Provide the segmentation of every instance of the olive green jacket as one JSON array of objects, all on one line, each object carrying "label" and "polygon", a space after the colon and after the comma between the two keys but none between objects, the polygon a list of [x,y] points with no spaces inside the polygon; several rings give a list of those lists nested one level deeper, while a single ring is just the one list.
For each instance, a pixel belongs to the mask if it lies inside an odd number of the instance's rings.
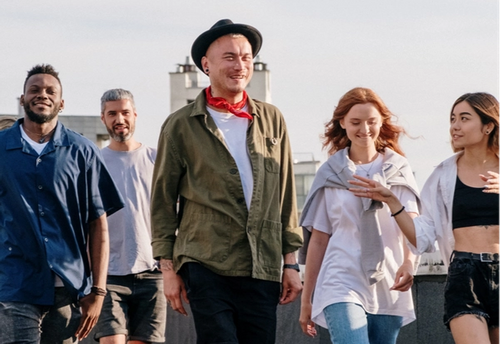
[{"label": "olive green jacket", "polygon": [[163,124],[160,135],[152,185],[152,245],[155,258],[172,259],[177,272],[185,262],[198,262],[218,274],[229,276],[251,276],[258,279],[280,282],[282,255],[295,251],[302,245],[301,230],[297,222],[296,200],[291,151],[284,119],[277,107],[255,100],[248,99],[249,112],[255,117],[247,130],[247,145],[253,170],[254,186],[250,210],[246,205],[241,181],[237,166],[212,118],[207,112],[205,95],[202,91],[194,102],[171,114]]}]

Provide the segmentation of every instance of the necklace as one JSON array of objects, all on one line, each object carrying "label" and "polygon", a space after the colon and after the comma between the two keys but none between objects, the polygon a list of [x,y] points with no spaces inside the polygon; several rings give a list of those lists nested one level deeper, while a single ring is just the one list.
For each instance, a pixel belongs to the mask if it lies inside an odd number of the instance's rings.
[{"label": "necklace", "polygon": [[34,135],[36,135],[40,136],[40,140],[39,138],[38,143],[40,144],[44,143],[46,138],[55,130],[55,127],[47,133],[45,134],[43,134],[35,133],[31,131],[25,126],[23,124],[23,129]]},{"label": "necklace", "polygon": [[357,165],[360,169],[366,173],[366,177],[369,178],[370,176],[370,172],[373,166],[375,161],[376,161],[378,157],[378,153],[376,157],[373,161],[372,161],[364,165],[370,165],[368,169],[363,168],[363,166],[361,164]]},{"label": "necklace", "polygon": [[368,164],[370,164],[370,168],[369,166],[368,170],[365,169],[361,166],[363,165],[358,165],[359,168],[366,173],[366,177],[370,178],[368,177],[370,177],[370,173],[369,173],[371,169],[374,164],[373,162]]}]

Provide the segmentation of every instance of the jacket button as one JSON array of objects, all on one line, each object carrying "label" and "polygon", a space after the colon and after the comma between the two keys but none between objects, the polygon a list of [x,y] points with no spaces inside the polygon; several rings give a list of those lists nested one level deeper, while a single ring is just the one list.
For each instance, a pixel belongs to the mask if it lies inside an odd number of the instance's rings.
[{"label": "jacket button", "polygon": [[243,198],[238,198],[237,201],[238,204],[241,204],[245,202],[245,199]]},{"label": "jacket button", "polygon": [[229,170],[230,174],[234,175],[235,174],[239,171],[238,170],[234,168],[233,168]]}]

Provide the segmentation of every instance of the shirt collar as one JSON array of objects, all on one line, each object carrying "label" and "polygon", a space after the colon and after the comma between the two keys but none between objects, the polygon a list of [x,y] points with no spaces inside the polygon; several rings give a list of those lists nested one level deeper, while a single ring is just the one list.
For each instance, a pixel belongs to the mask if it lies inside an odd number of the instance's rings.
[{"label": "shirt collar", "polygon": [[[22,138],[20,125],[24,122],[24,118],[20,118],[10,129],[6,129],[6,150],[16,149],[20,149],[24,147]],[[67,130],[62,123],[58,121],[53,135],[48,145],[52,146],[50,150],[53,150],[53,147],[57,146],[68,146],[72,144],[72,139],[67,135]]]}]

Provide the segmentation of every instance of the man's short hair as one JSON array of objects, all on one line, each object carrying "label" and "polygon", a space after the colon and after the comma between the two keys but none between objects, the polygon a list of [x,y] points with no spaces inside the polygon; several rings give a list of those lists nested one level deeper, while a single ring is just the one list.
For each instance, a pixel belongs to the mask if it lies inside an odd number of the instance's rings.
[{"label": "man's short hair", "polygon": [[29,70],[23,86],[23,91],[24,93],[25,89],[28,79],[32,76],[38,74],[48,74],[52,76],[57,79],[61,87],[61,93],[62,91],[62,86],[61,82],[59,78],[59,73],[55,70],[53,66],[49,64],[41,64],[33,67]]},{"label": "man's short hair", "polygon": [[104,113],[106,102],[111,101],[124,100],[122,99],[129,100],[135,112],[135,104],[133,96],[131,92],[130,91],[119,88],[116,89],[112,89],[105,92],[101,98],[101,113]]}]

